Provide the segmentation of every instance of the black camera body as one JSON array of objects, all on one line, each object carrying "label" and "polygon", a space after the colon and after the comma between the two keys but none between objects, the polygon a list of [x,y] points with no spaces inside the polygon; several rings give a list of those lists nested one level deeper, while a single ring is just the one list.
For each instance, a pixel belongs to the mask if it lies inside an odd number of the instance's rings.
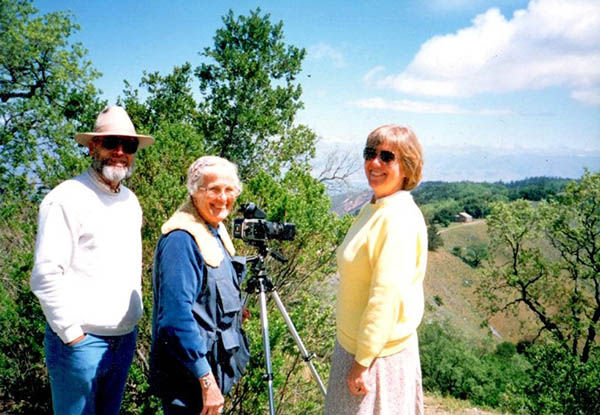
[{"label": "black camera body", "polygon": [[246,203],[241,206],[240,210],[243,214],[244,218],[234,219],[233,228],[233,236],[250,243],[255,243],[264,241],[269,239],[282,240],[293,240],[295,236],[295,224],[289,223],[272,222],[265,220],[266,216],[265,212],[259,208],[253,203]]}]

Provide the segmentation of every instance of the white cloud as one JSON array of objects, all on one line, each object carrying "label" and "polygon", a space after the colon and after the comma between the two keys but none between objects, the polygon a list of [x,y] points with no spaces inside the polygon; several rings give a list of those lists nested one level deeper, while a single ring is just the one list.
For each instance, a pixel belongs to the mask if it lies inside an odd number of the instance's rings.
[{"label": "white cloud", "polygon": [[454,11],[460,11],[476,9],[480,10],[487,7],[499,7],[503,5],[510,6],[523,1],[519,0],[428,0],[424,5],[428,6],[430,10],[440,13],[446,13]]},{"label": "white cloud", "polygon": [[324,59],[332,61],[333,65],[338,68],[346,66],[345,65],[344,57],[341,51],[325,43],[320,43],[313,45],[308,48],[308,56],[312,59],[316,60],[320,60]]},{"label": "white cloud", "polygon": [[600,105],[600,87],[595,89],[581,90],[576,90],[571,93],[571,97],[574,99],[589,105]]},{"label": "white cloud", "polygon": [[404,71],[395,75],[381,76],[381,68],[375,68],[369,72],[367,81],[380,88],[389,88],[402,92],[420,95],[453,97],[479,94],[541,89],[554,86],[564,86],[571,89],[573,98],[591,104],[597,103],[600,86],[600,0],[531,0],[527,9],[517,10],[509,21],[495,7],[473,18],[472,25],[451,34],[433,37],[422,45],[418,53]]},{"label": "white cloud", "polygon": [[367,72],[363,77],[363,81],[368,84],[375,78],[378,73],[385,71],[385,67],[383,66],[376,66]]},{"label": "white cloud", "polygon": [[438,103],[421,101],[403,100],[397,100],[387,101],[379,97],[353,101],[349,102],[350,105],[363,108],[398,111],[403,112],[434,114],[451,114],[458,115],[465,114],[488,115],[511,115],[512,111],[506,110],[480,109],[476,110],[470,110],[451,104]]}]

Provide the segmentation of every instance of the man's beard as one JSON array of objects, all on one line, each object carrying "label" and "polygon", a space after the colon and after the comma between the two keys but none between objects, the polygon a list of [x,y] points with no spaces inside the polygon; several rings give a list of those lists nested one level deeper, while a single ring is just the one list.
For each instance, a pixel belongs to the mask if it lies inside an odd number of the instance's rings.
[{"label": "man's beard", "polygon": [[92,165],[95,171],[102,175],[105,179],[111,182],[115,182],[119,183],[123,180],[129,178],[133,173],[135,166],[135,160],[127,167],[116,166],[112,166],[108,164],[111,159],[101,159],[96,155],[93,160]]}]

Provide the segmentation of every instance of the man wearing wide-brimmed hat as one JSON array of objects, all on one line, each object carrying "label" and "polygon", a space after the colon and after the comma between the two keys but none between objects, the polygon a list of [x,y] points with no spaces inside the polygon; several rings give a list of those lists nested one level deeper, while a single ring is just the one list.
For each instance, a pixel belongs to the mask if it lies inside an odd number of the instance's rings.
[{"label": "man wearing wide-brimmed hat", "polygon": [[141,272],[142,249],[141,238],[142,211],[135,194],[120,183],[132,174],[137,150],[152,144],[154,138],[138,134],[124,108],[113,106],[105,108],[98,116],[93,132],[76,134],[75,140],[89,149],[93,164],[86,172],[59,185],[46,195],[40,206],[34,266],[31,278],[31,289],[39,299],[48,323],[45,338],[45,352],[52,393],[54,413],[62,415],[87,414],[118,414],[128,371],[132,361],[136,342],[137,324],[142,315]]}]

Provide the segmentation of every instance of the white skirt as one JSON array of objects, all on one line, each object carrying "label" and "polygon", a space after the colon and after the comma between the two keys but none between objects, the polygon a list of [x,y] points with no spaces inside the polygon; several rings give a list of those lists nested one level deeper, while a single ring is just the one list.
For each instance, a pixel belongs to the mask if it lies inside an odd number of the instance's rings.
[{"label": "white skirt", "polygon": [[357,396],[350,393],[346,379],[355,357],[346,351],[336,342],[332,359],[325,408],[325,415],[424,415],[424,409],[420,362],[417,335],[415,334],[405,349],[391,356],[376,358],[369,369],[371,391],[365,395]]}]

